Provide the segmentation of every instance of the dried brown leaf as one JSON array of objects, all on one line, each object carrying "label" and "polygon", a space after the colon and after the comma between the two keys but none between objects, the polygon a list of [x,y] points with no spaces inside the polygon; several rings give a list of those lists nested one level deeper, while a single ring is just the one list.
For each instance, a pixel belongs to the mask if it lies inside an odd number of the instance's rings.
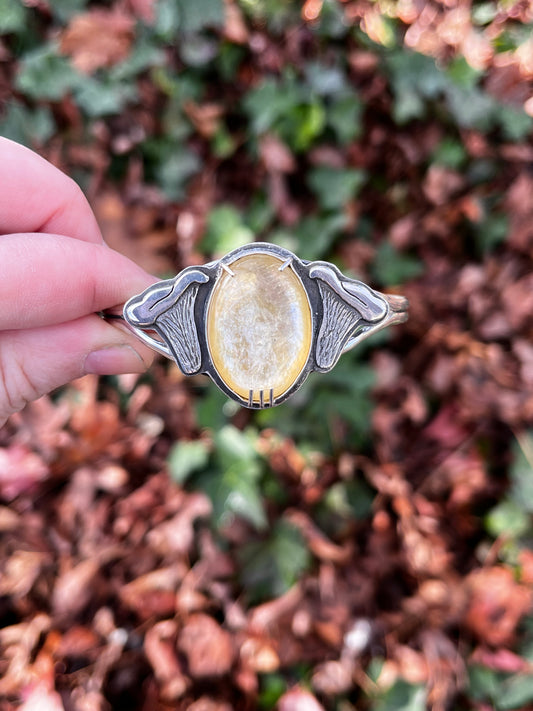
[{"label": "dried brown leaf", "polygon": [[272,625],[278,622],[280,618],[286,615],[292,614],[299,604],[302,599],[303,595],[300,585],[296,584],[281,596],[271,601],[262,604],[254,608],[251,612],[249,618],[249,627],[251,631],[259,634],[266,631]]},{"label": "dried brown leaf", "polygon": [[131,8],[132,13],[136,16],[140,17],[145,23],[152,24],[155,19],[155,12],[157,4],[157,0],[128,0],[128,3]]},{"label": "dried brown leaf", "polygon": [[311,552],[318,558],[325,561],[330,561],[339,564],[345,563],[353,556],[354,548],[353,542],[349,541],[345,544],[341,546],[330,541],[327,537],[313,522],[303,511],[295,510],[291,510],[287,515],[287,519],[296,527],[300,530]]},{"label": "dried brown leaf", "polygon": [[533,551],[526,549],[520,551],[519,557],[520,569],[520,578],[521,582],[529,586],[533,586]]},{"label": "dried brown leaf", "polygon": [[224,108],[222,104],[208,103],[199,104],[191,100],[184,102],[184,110],[190,120],[200,135],[206,138],[211,138],[218,131],[224,112]]},{"label": "dried brown leaf", "polygon": [[194,522],[199,518],[205,518],[210,515],[212,508],[210,500],[204,494],[196,493],[188,495],[184,502],[183,508],[170,519],[153,528],[148,534],[148,540],[151,546],[158,552],[163,555],[183,553],[187,553],[191,548],[195,539]]},{"label": "dried brown leaf", "polygon": [[169,619],[156,624],[147,631],[144,642],[144,651],[157,679],[161,686],[161,696],[168,701],[175,701],[183,696],[189,685],[189,680],[183,673],[182,667],[177,657],[175,645],[177,630],[176,624]]},{"label": "dried brown leaf", "polygon": [[76,616],[84,609],[91,599],[95,591],[93,586],[99,571],[101,563],[97,558],[83,560],[73,567],[61,573],[56,581],[52,595],[52,605],[55,616],[71,618]]},{"label": "dried brown leaf", "polygon": [[175,264],[163,253],[170,246],[174,246],[176,241],[176,231],[174,226],[161,228],[157,223],[159,210],[155,210],[149,206],[138,207],[134,210],[130,209],[124,198],[112,189],[102,190],[92,205],[106,240],[110,247],[124,254],[150,273],[155,274],[171,273],[176,271]]},{"label": "dried brown leaf", "polygon": [[532,665],[530,661],[523,658],[517,654],[506,648],[490,649],[486,647],[477,647],[471,657],[471,661],[474,663],[495,671],[514,674],[519,673],[531,673],[532,669]]},{"label": "dried brown leaf", "polygon": [[24,700],[21,706],[19,706],[19,711],[64,711],[64,707],[60,695],[54,689],[50,689],[47,684],[40,683],[31,686],[31,689],[24,692]]},{"label": "dried brown leaf", "polygon": [[275,671],[279,668],[280,661],[277,653],[270,641],[261,637],[253,636],[244,640],[240,646],[240,656],[243,663],[257,673],[271,673]]},{"label": "dried brown leaf", "polygon": [[75,625],[68,628],[64,634],[60,638],[56,651],[57,657],[78,657],[93,653],[97,650],[100,644],[99,636],[93,630],[88,627],[80,625]]},{"label": "dried brown leaf", "polygon": [[0,695],[11,695],[16,694],[20,691],[21,687],[30,683],[32,677],[31,668],[31,660],[42,634],[50,628],[51,620],[47,615],[38,614],[26,621],[0,629],[0,647],[4,661],[2,675],[0,679]]},{"label": "dried brown leaf", "polygon": [[190,616],[179,634],[178,643],[178,649],[185,655],[189,672],[194,678],[217,677],[227,674],[230,670],[234,662],[235,652],[230,634],[225,630],[210,616],[202,613],[197,613]]},{"label": "dried brown leaf", "polygon": [[17,598],[28,594],[40,574],[45,563],[50,561],[50,556],[40,552],[19,550],[14,552],[6,561],[0,581],[0,595],[8,595]]},{"label": "dried brown leaf", "polygon": [[134,18],[119,9],[94,8],[85,13],[75,15],[60,37],[60,46],[61,52],[71,57],[74,65],[79,71],[90,74],[101,68],[113,66],[127,57],[130,51],[133,39]]},{"label": "dried brown leaf", "polygon": [[273,134],[266,134],[260,138],[259,147],[260,156],[268,172],[274,172],[289,173],[294,171],[296,166],[294,156],[286,144]]},{"label": "dried brown leaf", "polygon": [[187,707],[188,711],[233,711],[231,704],[205,696],[203,696]]},{"label": "dried brown leaf", "polygon": [[21,517],[14,511],[10,508],[5,506],[0,506],[0,533],[4,533],[16,529],[21,521]]},{"label": "dried brown leaf", "polygon": [[324,711],[323,707],[311,693],[299,687],[296,687],[285,693],[279,700],[277,707],[277,711]]},{"label": "dried brown leaf", "polygon": [[465,180],[459,173],[443,167],[437,164],[432,164],[429,169],[424,182],[423,187],[424,192],[428,200],[433,204],[438,206],[447,204],[453,196],[463,188],[465,184]]},{"label": "dried brown leaf", "polygon": [[312,677],[312,685],[314,689],[320,693],[332,696],[336,696],[347,693],[353,684],[353,663],[349,660],[339,660],[326,662],[316,667]]},{"label": "dried brown leaf", "polygon": [[235,44],[246,44],[249,39],[249,32],[242,13],[237,3],[233,0],[225,0],[225,20],[223,32],[226,39]]},{"label": "dried brown leaf", "polygon": [[39,483],[45,480],[49,474],[49,468],[41,458],[25,446],[14,444],[6,448],[0,448],[0,497],[8,501],[14,500],[17,496],[34,492]]},{"label": "dried brown leaf", "polygon": [[465,617],[465,624],[481,641],[493,646],[507,645],[511,644],[516,635],[517,627],[522,617],[529,611],[532,599],[532,593],[530,589],[516,582],[511,570],[503,567],[493,567],[474,570],[465,581],[470,598],[469,604]]},{"label": "dried brown leaf", "polygon": [[153,616],[160,617],[166,617],[175,613],[176,603],[176,590],[179,583],[183,578],[187,569],[183,563],[176,563],[167,567],[154,570],[137,578],[128,584],[121,587],[119,593],[121,601],[129,608],[137,613],[141,619],[148,619]]},{"label": "dried brown leaf", "polygon": [[529,250],[533,242],[533,206],[531,203],[531,196],[533,193],[533,177],[525,170],[520,172],[507,191],[505,198],[505,207],[510,220],[508,240],[510,244],[521,250]]}]

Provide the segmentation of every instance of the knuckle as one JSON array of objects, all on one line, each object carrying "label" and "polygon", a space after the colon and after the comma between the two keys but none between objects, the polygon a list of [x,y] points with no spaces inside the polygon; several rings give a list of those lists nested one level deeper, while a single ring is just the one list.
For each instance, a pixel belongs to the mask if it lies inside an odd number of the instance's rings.
[{"label": "knuckle", "polygon": [[22,359],[17,353],[17,349],[13,347],[5,332],[0,339],[0,423],[12,414],[24,408],[26,404],[40,396],[39,392],[26,370]]},{"label": "knuckle", "polygon": [[76,202],[80,202],[86,203],[86,198],[80,186],[74,179],[69,176],[65,175],[65,192],[69,195],[70,199]]},{"label": "knuckle", "polygon": [[84,213],[88,206],[87,200],[81,188],[75,180],[69,176],[61,173],[60,188],[60,196],[57,205],[51,213],[47,221],[47,224],[54,220],[60,219],[68,212],[76,208]]}]

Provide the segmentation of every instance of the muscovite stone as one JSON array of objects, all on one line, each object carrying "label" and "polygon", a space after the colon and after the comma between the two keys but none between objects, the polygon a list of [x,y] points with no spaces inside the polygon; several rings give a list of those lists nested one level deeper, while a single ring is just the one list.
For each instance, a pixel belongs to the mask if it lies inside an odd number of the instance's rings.
[{"label": "muscovite stone", "polygon": [[297,380],[308,360],[312,342],[312,315],[308,297],[300,279],[290,265],[284,266],[280,258],[267,253],[254,253],[242,257],[228,265],[229,271],[222,272],[212,292],[208,306],[206,330],[208,348],[215,370],[223,382],[243,399],[256,403],[262,402],[266,404],[285,393]]}]

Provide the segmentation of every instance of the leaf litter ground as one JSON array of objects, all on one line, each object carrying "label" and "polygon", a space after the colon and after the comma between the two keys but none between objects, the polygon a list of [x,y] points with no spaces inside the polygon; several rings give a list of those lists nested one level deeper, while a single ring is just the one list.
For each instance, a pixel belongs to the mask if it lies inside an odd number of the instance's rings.
[{"label": "leaf litter ground", "polygon": [[201,378],[186,380],[168,363],[158,362],[146,377],[86,378],[27,407],[0,432],[0,709],[12,710],[192,709],[196,711],[267,708],[289,711],[324,709],[527,709],[533,702],[532,534],[533,474],[532,101],[531,9],[528,3],[370,3],[362,1],[286,3],[141,1],[102,4],[73,2],[7,3],[0,22],[1,133],[29,144],[78,179],[88,194],[109,244],[162,277],[258,237],[291,247],[306,259],[329,258],[376,287],[406,294],[412,303],[409,323],[343,359],[333,374],[312,378],[295,402],[255,415],[234,408]]}]

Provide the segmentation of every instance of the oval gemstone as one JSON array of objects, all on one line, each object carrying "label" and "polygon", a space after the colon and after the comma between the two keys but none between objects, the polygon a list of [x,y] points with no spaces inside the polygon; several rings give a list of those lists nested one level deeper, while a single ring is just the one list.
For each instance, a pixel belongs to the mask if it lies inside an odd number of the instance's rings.
[{"label": "oval gemstone", "polygon": [[312,341],[312,314],[307,294],[299,277],[289,265],[285,266],[282,260],[268,253],[255,253],[241,257],[228,266],[229,271],[222,272],[211,294],[207,316],[207,343],[214,368],[226,386],[250,404],[255,403],[267,405],[287,391],[297,380],[309,358]]}]

